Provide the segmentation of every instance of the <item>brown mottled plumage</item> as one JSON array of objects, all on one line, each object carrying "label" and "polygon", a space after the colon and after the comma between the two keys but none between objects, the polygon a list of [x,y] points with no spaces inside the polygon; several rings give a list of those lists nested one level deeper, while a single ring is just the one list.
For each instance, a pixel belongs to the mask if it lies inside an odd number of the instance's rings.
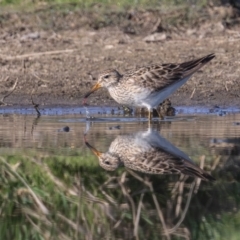
[{"label": "brown mottled plumage", "polygon": [[145,132],[140,132],[130,135],[118,136],[111,144],[107,152],[103,153],[100,152],[93,147],[85,140],[86,145],[98,156],[100,166],[109,171],[115,170],[122,165],[133,170],[150,174],[178,174],[182,173],[188,175],[201,178],[201,179],[213,181],[214,179],[212,176],[195,165],[189,157],[165,139],[160,136],[156,131],[149,130]]},{"label": "brown mottled plumage", "polygon": [[116,70],[114,69],[107,70],[100,74],[96,85],[85,95],[85,99],[93,92],[102,87],[107,88],[112,98],[120,104],[147,108],[149,112],[149,121],[151,118],[152,109],[156,109],[159,104],[180,87],[191,77],[191,75],[215,57],[214,53],[192,61],[176,64],[155,64],[148,66],[142,67],[133,72],[122,75]]}]

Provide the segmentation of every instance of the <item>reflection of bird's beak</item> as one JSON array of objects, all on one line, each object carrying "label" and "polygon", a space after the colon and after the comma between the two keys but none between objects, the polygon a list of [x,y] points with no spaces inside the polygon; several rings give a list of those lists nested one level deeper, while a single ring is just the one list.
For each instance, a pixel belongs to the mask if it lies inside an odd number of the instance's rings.
[{"label": "reflection of bird's beak", "polygon": [[91,149],[94,154],[99,157],[100,157],[102,153],[100,152],[92,146],[86,141],[85,142],[86,146],[90,149]]},{"label": "reflection of bird's beak", "polygon": [[85,94],[84,98],[86,98],[90,95],[97,90],[102,87],[100,83],[96,83],[90,91]]}]

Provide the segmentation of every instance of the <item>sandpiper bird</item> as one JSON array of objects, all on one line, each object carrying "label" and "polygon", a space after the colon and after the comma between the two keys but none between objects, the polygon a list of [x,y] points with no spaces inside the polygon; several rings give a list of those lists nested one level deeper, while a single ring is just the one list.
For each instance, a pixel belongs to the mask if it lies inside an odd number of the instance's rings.
[{"label": "sandpiper bird", "polygon": [[195,165],[191,159],[183,152],[158,134],[158,132],[154,131],[150,128],[148,131],[142,132],[138,132],[134,134],[118,136],[111,144],[107,152],[103,153],[99,151],[89,144],[85,138],[85,145],[92,150],[94,154],[98,157],[100,166],[109,171],[115,170],[122,165],[133,170],[151,174],[178,174],[182,173],[188,175],[200,178],[207,181],[211,181],[215,180],[212,176]]},{"label": "sandpiper bird", "polygon": [[84,97],[84,102],[89,95],[100,88],[103,87],[107,88],[112,98],[119,103],[123,105],[141,107],[145,107],[149,110],[148,119],[151,120],[152,116],[152,110],[157,108],[159,104],[180,87],[192,76],[192,74],[198,70],[215,57],[215,54],[210,54],[201,58],[179,64],[155,64],[139,68],[136,71],[121,75],[117,70],[113,69],[107,70],[100,74],[97,82],[89,92]]}]

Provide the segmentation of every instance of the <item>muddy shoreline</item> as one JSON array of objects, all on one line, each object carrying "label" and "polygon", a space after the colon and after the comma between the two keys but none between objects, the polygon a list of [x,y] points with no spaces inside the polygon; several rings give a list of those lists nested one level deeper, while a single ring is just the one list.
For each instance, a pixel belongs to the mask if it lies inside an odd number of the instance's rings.
[{"label": "muddy shoreline", "polygon": [[[213,16],[209,9],[205,9],[206,19],[188,23],[181,23],[170,26],[167,21],[168,17],[157,12],[145,11],[134,13],[130,19],[126,13],[122,18],[111,16],[113,23],[99,27],[86,22],[87,14],[79,14],[75,12],[63,16],[55,14],[55,25],[51,28],[51,24],[46,26],[46,22],[51,20],[49,13],[37,12],[29,14],[13,13],[1,14],[2,18],[0,34],[0,98],[8,94],[18,78],[18,83],[14,92],[4,99],[5,103],[17,106],[32,106],[31,95],[35,103],[43,107],[56,105],[67,106],[82,106],[82,96],[95,84],[99,72],[109,68],[115,68],[121,73],[146,65],[154,63],[180,63],[212,53],[216,53],[216,58],[196,73],[189,81],[170,97],[173,106],[203,106],[211,108],[216,106],[223,107],[240,107],[240,80],[239,55],[240,49],[240,24],[224,25],[229,13],[229,8],[215,7]],[[109,93],[102,89],[89,97],[88,102],[89,106],[120,106],[109,97]],[[216,13],[221,10],[225,10],[225,15]],[[235,17],[235,22],[239,21],[239,17]],[[130,27],[136,30],[131,32]]]}]

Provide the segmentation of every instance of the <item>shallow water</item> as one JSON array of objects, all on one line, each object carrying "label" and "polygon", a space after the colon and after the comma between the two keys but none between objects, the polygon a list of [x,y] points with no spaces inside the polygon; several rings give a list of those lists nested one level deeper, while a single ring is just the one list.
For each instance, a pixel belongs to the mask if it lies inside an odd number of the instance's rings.
[{"label": "shallow water", "polygon": [[[176,117],[169,117],[164,121],[160,122],[156,121],[149,127],[146,119],[129,116],[122,116],[120,111],[116,108],[114,116],[110,114],[112,108],[91,108],[87,109],[94,118],[86,119],[85,108],[59,108],[45,109],[41,117],[37,118],[31,109],[22,109],[6,108],[0,110],[1,168],[1,178],[0,189],[1,239],[45,239],[51,235],[51,239],[211,239],[237,239],[240,225],[240,173],[240,114],[237,109],[218,109],[178,108]],[[186,154],[196,163],[216,178],[215,182],[200,181],[199,179],[182,175],[154,175],[132,170],[128,168],[120,167],[113,171],[107,171],[99,166],[98,159],[91,150],[86,147],[83,134],[87,132],[85,140],[100,152],[107,152],[113,141],[125,137],[134,136],[138,133],[147,133],[150,129],[159,136],[160,142],[166,141],[165,146],[179,149]],[[128,147],[133,143],[127,142]],[[141,139],[142,135],[136,135]]]}]

